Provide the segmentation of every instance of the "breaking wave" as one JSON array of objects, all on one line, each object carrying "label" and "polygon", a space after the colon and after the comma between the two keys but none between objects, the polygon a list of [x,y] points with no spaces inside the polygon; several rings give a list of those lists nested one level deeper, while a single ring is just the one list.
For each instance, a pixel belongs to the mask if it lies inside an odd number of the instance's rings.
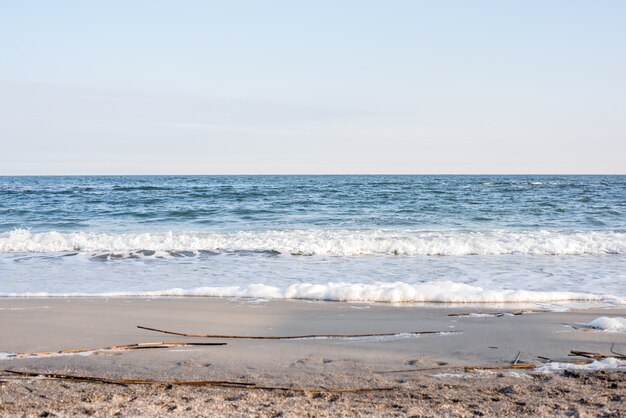
[{"label": "breaking wave", "polygon": [[496,230],[484,232],[450,231],[382,230],[328,230],[248,231],[212,233],[189,232],[145,233],[122,233],[118,234],[85,232],[35,232],[25,229],[17,229],[9,232],[0,233],[0,252],[30,252],[34,253],[63,252],[109,252],[113,253],[190,252],[194,254],[201,251],[220,252],[233,252],[244,251],[304,255],[352,256],[363,255],[480,255],[519,254],[553,255],[608,254],[626,254],[626,232],[598,231],[560,232],[542,230],[536,231],[512,231]]}]

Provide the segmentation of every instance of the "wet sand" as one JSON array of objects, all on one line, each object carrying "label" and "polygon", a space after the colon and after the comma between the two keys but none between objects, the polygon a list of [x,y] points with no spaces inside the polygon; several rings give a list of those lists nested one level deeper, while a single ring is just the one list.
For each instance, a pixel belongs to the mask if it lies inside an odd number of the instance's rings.
[{"label": "wet sand", "polygon": [[501,307],[445,305],[403,306],[273,300],[267,301],[205,298],[119,299],[0,299],[0,352],[11,353],[106,347],[121,344],[168,341],[215,342],[219,340],[168,335],[137,329],[137,325],[191,333],[270,336],[316,334],[398,333],[416,331],[440,331],[444,334],[346,339],[258,340],[223,340],[227,346],[204,346],[124,351],[97,351],[88,355],[70,355],[34,358],[6,358],[0,361],[2,369],[131,379],[180,380],[233,380],[265,386],[318,389],[329,388],[383,388],[391,390],[356,393],[320,393],[296,391],[155,385],[125,386],[14,376],[4,372],[0,377],[0,416],[76,415],[190,415],[276,416],[329,415],[554,415],[581,414],[623,416],[626,376],[624,372],[546,374],[523,370],[465,371],[463,365],[510,365],[521,351],[520,362],[542,364],[539,357],[571,362],[570,350],[609,353],[612,345],[615,351],[626,352],[626,334],[579,330],[567,325],[585,324],[600,316],[626,316],[626,308],[592,309],[480,318],[447,316],[452,313],[513,311],[520,308],[509,304]]}]

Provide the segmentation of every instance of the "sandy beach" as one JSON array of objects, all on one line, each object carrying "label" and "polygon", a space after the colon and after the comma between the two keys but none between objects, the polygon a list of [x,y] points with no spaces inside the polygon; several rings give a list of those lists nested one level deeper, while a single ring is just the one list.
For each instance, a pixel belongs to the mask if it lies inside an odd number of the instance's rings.
[{"label": "sandy beach", "polygon": [[270,2],[36,2],[3,2],[0,13],[0,107],[0,418],[63,417],[626,417],[626,101],[626,1],[500,1]]},{"label": "sandy beach", "polygon": [[[530,307],[431,304],[422,306],[243,299],[195,298],[91,298],[0,299],[0,368],[20,372],[159,381],[163,384],[124,385],[96,383],[1,373],[0,415],[9,416],[96,415],[191,415],[275,416],[328,415],[509,416],[564,415],[623,416],[626,376],[623,368],[589,374],[585,371],[545,372],[541,369],[467,370],[466,366],[505,366],[514,363],[542,366],[546,361],[569,362],[585,358],[568,356],[571,350],[599,353],[626,352],[626,334],[578,328],[601,316],[626,316],[626,308],[573,309],[565,312],[538,312],[512,316],[508,313]],[[137,325],[184,333],[250,336],[286,336],[320,334],[352,334],[395,333],[399,335],[355,338],[317,338],[286,340],[244,339],[212,339],[171,335],[139,329]],[[105,347],[150,342],[227,342],[222,346],[178,346],[156,349],[100,350]],[[254,384],[258,388],[171,385],[166,382],[211,380]],[[11,353],[48,352],[73,349],[95,350],[77,354],[15,357]],[[469,317],[449,315],[467,313],[496,314]],[[368,389],[354,392],[332,392],[337,389]],[[437,333],[421,335],[404,334],[424,331]]]}]

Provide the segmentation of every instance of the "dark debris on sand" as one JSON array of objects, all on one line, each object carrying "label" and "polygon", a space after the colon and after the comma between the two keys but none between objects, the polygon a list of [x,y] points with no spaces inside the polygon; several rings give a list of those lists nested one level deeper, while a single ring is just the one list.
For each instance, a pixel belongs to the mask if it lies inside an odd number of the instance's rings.
[{"label": "dark debris on sand", "polygon": [[486,377],[469,376],[440,378],[421,375],[403,378],[396,389],[390,391],[351,393],[320,393],[250,390],[235,388],[198,387],[163,385],[133,385],[125,386],[35,378],[21,379],[2,376],[0,384],[0,417],[40,417],[73,416],[113,417],[128,416],[249,416],[272,417],[329,416],[439,416],[462,417],[486,416],[511,417],[561,416],[566,417],[577,416],[626,417],[626,372],[601,372],[596,373],[568,372],[559,375],[529,374],[513,377],[501,373]]}]

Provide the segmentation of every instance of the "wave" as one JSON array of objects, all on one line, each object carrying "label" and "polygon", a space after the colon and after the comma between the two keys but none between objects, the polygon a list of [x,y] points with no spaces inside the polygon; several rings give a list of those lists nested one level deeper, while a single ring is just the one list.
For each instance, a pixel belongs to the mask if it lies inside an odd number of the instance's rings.
[{"label": "wave", "polygon": [[1,293],[1,297],[156,297],[169,296],[180,297],[187,296],[261,298],[268,299],[299,299],[328,301],[361,302],[414,303],[436,302],[441,303],[512,303],[578,301],[592,301],[624,304],[626,300],[615,296],[568,292],[550,292],[515,290],[489,290],[467,284],[448,281],[413,284],[398,282],[389,283],[383,282],[370,284],[341,282],[322,284],[300,283],[281,288],[264,284],[253,284],[245,286],[205,287],[190,289],[175,288],[166,290],[127,292],[85,293]]},{"label": "wave", "polygon": [[626,233],[605,231],[566,232],[497,230],[485,232],[390,230],[321,230],[259,231],[212,233],[188,232],[182,233],[121,233],[117,234],[85,232],[66,233],[53,231],[36,233],[25,229],[18,229],[0,234],[0,252],[29,252],[33,253],[80,252],[133,253],[150,251],[165,252],[253,252],[304,255],[354,256],[359,255],[484,255],[517,254],[553,255],[606,254],[626,254]]},{"label": "wave", "polygon": [[61,252],[76,251],[139,252],[154,251],[271,252],[287,254],[348,256],[385,254],[392,255],[446,255],[546,254],[554,255],[585,254],[617,254],[626,253],[626,234],[615,232],[561,232],[539,231],[515,232],[510,231],[466,232],[457,231],[443,232],[378,230],[353,231],[349,230],[311,230],[211,233],[157,233],[115,234],[80,232],[71,233],[51,232],[35,233],[22,229],[0,234],[0,252]]}]

